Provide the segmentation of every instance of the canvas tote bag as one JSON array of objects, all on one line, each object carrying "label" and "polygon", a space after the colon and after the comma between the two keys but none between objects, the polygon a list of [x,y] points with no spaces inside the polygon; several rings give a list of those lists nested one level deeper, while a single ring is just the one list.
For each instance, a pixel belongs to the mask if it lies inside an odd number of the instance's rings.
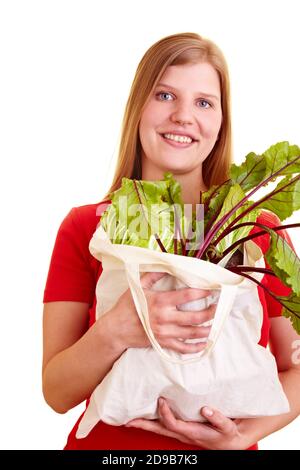
[{"label": "canvas tote bag", "polygon": [[[97,300],[96,319],[113,307],[124,291],[130,288],[138,315],[151,344],[145,348],[130,348],[125,351],[92,394],[87,408],[77,430],[76,438],[84,438],[100,420],[112,425],[122,425],[135,418],[158,419],[157,406],[159,396],[166,398],[174,414],[182,420],[205,421],[198,411],[202,406],[207,405],[218,409],[229,418],[242,418],[274,415],[289,412],[289,404],[279,381],[275,359],[267,349],[257,344],[260,339],[263,313],[256,286],[253,282],[218,265],[194,258],[160,252],[133,246],[112,244],[103,228],[99,226],[91,239],[90,251],[102,264],[103,271],[97,283],[96,292]],[[153,334],[150,324],[147,303],[140,281],[141,272],[167,272],[152,288],[156,290],[169,290],[185,286],[212,290],[220,295],[206,348],[202,352],[191,354],[182,354],[160,346]],[[253,266],[265,266],[261,250],[251,241],[244,246],[244,263]],[[258,280],[263,274],[251,273]]]}]

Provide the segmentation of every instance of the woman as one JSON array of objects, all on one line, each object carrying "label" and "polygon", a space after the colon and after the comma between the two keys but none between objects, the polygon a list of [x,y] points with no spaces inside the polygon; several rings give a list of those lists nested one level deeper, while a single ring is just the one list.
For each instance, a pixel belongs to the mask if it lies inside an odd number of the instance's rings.
[{"label": "woman", "polygon": [[[199,192],[226,180],[231,159],[231,131],[229,81],[226,63],[221,52],[215,44],[191,32],[169,36],[159,41],[146,52],[137,69],[125,111],[118,161],[113,182],[108,194],[120,187],[122,177],[150,180],[161,179],[165,171],[171,171],[181,184],[183,201],[192,204],[199,203]],[[99,221],[99,204],[93,204],[72,209],[61,224],[53,252],[44,295],[44,335],[43,390],[46,401],[57,412],[64,413],[89,397],[123,352],[128,348],[148,347],[149,343],[135,311],[130,291],[125,292],[114,307],[95,322],[95,287],[101,272],[101,265],[89,252],[88,245]],[[279,375],[292,410],[287,414],[264,418],[232,420],[224,416],[217,410],[204,407],[199,411],[208,421],[210,425],[176,420],[166,402],[159,403],[160,420],[155,421],[136,419],[127,426],[109,426],[101,421],[85,439],[76,439],[77,422],[68,438],[67,449],[255,449],[258,440],[283,427],[297,417],[300,411],[299,387],[300,381],[300,368],[291,359],[291,343],[298,338],[289,321],[281,316],[281,310],[271,297],[260,290],[260,297],[264,311],[264,319],[260,344],[266,346],[270,336],[270,344],[278,365]],[[215,305],[196,313],[178,311],[175,305],[206,296],[205,291],[189,288],[172,292],[153,292],[150,288],[159,277],[160,273],[148,273],[141,279],[148,303],[152,328],[160,345],[182,353],[199,352],[204,344],[183,343],[176,338],[207,338],[210,328],[194,326],[214,317]],[[284,296],[290,291],[276,279],[272,284],[272,290]],[[261,221],[271,226],[279,222],[269,214],[261,216]],[[264,236],[255,239],[264,252],[268,249],[268,239]],[[288,239],[288,234],[281,232]]]}]

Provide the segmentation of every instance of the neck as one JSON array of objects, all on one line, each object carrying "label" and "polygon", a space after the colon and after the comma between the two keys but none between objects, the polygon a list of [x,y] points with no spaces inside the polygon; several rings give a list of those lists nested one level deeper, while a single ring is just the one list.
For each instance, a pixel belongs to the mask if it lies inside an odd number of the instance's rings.
[{"label": "neck", "polygon": [[191,204],[195,205],[200,203],[200,192],[206,191],[207,189],[204,183],[202,177],[202,173],[199,179],[188,177],[188,175],[174,175],[175,179],[180,183],[182,189],[181,193],[183,202],[186,204]]}]

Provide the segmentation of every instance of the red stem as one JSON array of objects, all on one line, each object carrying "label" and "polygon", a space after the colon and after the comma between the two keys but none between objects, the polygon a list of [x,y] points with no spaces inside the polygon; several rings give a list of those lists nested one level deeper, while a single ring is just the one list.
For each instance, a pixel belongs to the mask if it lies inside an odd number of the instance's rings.
[{"label": "red stem", "polygon": [[288,307],[282,302],[278,298],[277,296],[272,293],[269,289],[260,282],[250,276],[246,274],[242,274],[242,275],[255,283],[265,290],[271,297],[288,310],[298,318],[300,319],[300,315],[299,315]]},{"label": "red stem", "polygon": [[[232,231],[236,230],[244,226],[249,226],[249,225],[262,227],[264,228],[262,231],[246,236],[235,242],[222,253],[222,257],[221,259],[224,257],[236,247],[245,242],[268,233],[268,231],[263,227],[266,227],[262,224],[255,222],[245,222],[230,228],[230,230],[225,229],[223,233],[227,232],[225,236]],[[279,231],[291,228],[300,227],[300,223],[296,223],[294,224],[290,224],[284,225],[277,227],[268,227],[268,229],[276,231],[276,232]]]},{"label": "red stem", "polygon": [[[256,187],[248,194],[237,204],[224,216],[217,222],[211,231],[207,236],[202,246],[196,254],[196,258],[201,258],[214,237],[219,230],[234,213],[257,191],[264,185],[265,185],[276,177],[279,176],[282,171],[289,166],[293,165],[296,161],[300,159],[300,155],[289,162],[274,173]],[[270,195],[277,193],[273,191],[257,203],[254,203],[251,207],[244,211],[235,219],[234,219],[230,225],[231,227],[238,220],[243,217],[252,210],[258,205],[266,199],[270,198]],[[300,179],[300,175],[297,176],[285,186],[280,188],[280,192],[285,187],[291,184],[298,179]]]}]

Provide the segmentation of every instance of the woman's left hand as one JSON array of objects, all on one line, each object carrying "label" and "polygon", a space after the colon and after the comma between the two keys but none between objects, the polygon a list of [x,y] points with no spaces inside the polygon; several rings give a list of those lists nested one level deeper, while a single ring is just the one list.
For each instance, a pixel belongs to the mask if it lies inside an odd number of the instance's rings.
[{"label": "woman's left hand", "polygon": [[244,450],[253,444],[243,434],[240,428],[244,420],[240,419],[233,420],[226,417],[217,410],[206,407],[201,408],[200,413],[208,422],[202,423],[192,421],[188,422],[176,418],[170,409],[165,399],[160,398],[158,411],[160,418],[159,420],[139,419],[135,419],[126,424],[126,427],[134,427],[139,428],[177,439],[185,443],[213,450]]}]

